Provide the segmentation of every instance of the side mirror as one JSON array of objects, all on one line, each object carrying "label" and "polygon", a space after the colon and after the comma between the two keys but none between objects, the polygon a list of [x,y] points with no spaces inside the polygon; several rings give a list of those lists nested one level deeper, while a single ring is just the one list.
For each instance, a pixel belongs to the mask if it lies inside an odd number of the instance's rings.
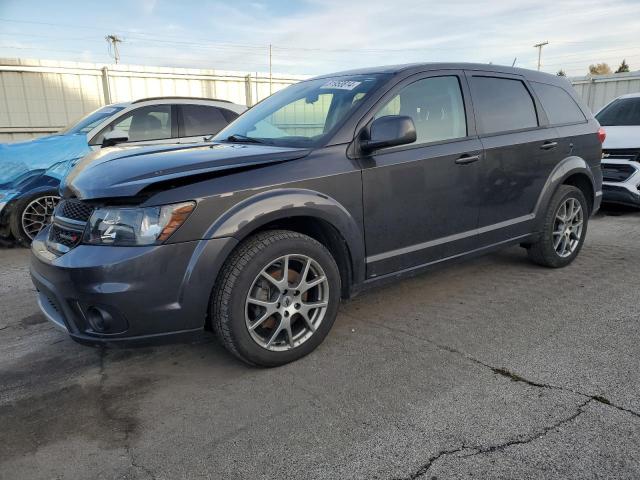
[{"label": "side mirror", "polygon": [[360,139],[360,148],[365,152],[371,152],[383,148],[408,144],[415,142],[417,137],[415,126],[412,118],[408,116],[394,115],[380,117],[374,120],[371,124],[367,135],[366,130],[362,132],[366,138]]},{"label": "side mirror", "polygon": [[103,148],[113,146],[128,141],[128,134],[120,130],[113,130],[113,131],[106,133],[103,138],[102,145]]}]

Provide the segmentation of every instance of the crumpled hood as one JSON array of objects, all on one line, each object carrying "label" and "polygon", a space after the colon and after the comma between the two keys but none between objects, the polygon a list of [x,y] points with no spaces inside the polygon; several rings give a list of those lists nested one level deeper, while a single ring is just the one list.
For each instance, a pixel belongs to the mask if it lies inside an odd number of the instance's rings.
[{"label": "crumpled hood", "polygon": [[606,138],[602,148],[606,149],[640,149],[640,126],[603,126],[606,133]]},{"label": "crumpled hood", "polygon": [[86,155],[91,149],[88,145],[86,135],[82,134],[74,135],[56,135],[41,137],[33,140],[4,144],[0,144],[0,185],[9,186],[16,180],[22,178],[30,172],[38,170],[43,172],[51,169],[51,176],[60,179],[67,173],[63,163]]},{"label": "crumpled hood", "polygon": [[95,152],[82,159],[71,171],[64,181],[61,190],[64,196],[75,196],[81,199],[91,199],[134,196],[144,189],[158,182],[193,176],[200,176],[225,170],[254,166],[297,159],[306,156],[310,150],[254,144],[207,143],[183,145],[159,145],[139,147],[114,147]]}]

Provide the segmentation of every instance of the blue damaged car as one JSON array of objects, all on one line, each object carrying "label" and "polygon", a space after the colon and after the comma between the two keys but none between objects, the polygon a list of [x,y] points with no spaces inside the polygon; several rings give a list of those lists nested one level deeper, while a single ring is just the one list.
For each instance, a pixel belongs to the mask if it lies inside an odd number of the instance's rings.
[{"label": "blue damaged car", "polygon": [[89,114],[69,128],[57,134],[28,141],[0,144],[0,239],[27,245],[50,220],[59,199],[58,189],[61,182],[78,160],[94,150],[122,143],[133,146],[151,144],[200,142],[224,128],[244,111],[246,107],[222,100],[175,97],[161,97],[108,105]]}]

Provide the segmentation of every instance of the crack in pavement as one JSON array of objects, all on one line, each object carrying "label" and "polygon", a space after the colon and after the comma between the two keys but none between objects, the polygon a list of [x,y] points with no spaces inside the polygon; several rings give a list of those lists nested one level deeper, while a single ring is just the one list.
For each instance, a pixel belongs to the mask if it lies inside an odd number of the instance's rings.
[{"label": "crack in pavement", "polygon": [[431,468],[440,458],[470,450],[469,454],[464,456],[463,458],[479,455],[490,454],[497,451],[501,451],[513,446],[527,444],[543,437],[562,426],[571,422],[584,412],[584,408],[594,399],[588,398],[578,406],[575,412],[551,425],[546,427],[535,433],[520,439],[510,440],[496,445],[484,446],[470,446],[463,444],[458,448],[443,450],[430,457],[428,461],[417,470],[408,476],[394,479],[397,480],[415,480],[425,476]]},{"label": "crack in pavement", "polygon": [[502,367],[496,367],[482,361],[467,353],[450,346],[442,344],[422,335],[419,335],[414,332],[407,332],[400,328],[392,327],[385,324],[375,322],[368,320],[363,320],[353,315],[343,311],[342,314],[355,320],[364,322],[413,338],[418,338],[427,342],[439,349],[460,356],[465,359],[476,364],[489,369],[495,374],[508,378],[512,381],[519,382],[535,387],[557,390],[567,392],[584,397],[599,403],[630,414],[640,419],[640,413],[628,408],[617,405],[612,402],[607,398],[601,395],[594,395],[569,388],[547,383],[536,382],[525,378]]},{"label": "crack in pavement", "polygon": [[[593,395],[569,388],[552,384],[537,382],[523,377],[505,368],[492,366],[467,353],[447,345],[442,344],[422,335],[418,335],[413,332],[407,332],[402,329],[375,322],[368,319],[366,323],[403,335],[423,340],[439,349],[463,358],[475,364],[491,370],[494,374],[502,376],[512,381],[522,383],[534,387],[568,392],[585,398],[584,402],[578,405],[576,412],[547,427],[536,433],[520,439],[515,439],[500,444],[488,446],[471,446],[463,444],[458,448],[442,450],[429,458],[427,462],[407,477],[402,477],[397,480],[414,480],[425,476],[433,465],[438,460],[443,457],[467,451],[471,452],[464,457],[491,453],[503,450],[511,446],[526,444],[544,436],[563,425],[573,421],[584,412],[584,408],[591,402],[595,402],[635,416],[640,419],[640,414],[633,410],[614,404],[608,399],[601,395]],[[341,313],[357,321],[365,321],[355,316],[343,311]]]}]

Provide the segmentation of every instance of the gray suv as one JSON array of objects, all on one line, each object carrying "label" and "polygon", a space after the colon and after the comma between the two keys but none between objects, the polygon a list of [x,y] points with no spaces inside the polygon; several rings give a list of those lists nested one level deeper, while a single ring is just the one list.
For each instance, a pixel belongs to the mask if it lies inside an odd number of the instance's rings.
[{"label": "gray suv", "polygon": [[293,361],[311,352],[323,341],[335,320],[339,302],[380,283],[419,273],[442,263],[469,258],[519,243],[534,262],[549,267],[565,267],[577,257],[585,238],[589,218],[600,206],[602,177],[600,169],[602,130],[565,79],[537,72],[490,65],[462,64],[416,64],[365,69],[318,77],[290,86],[251,108],[206,144],[118,147],[107,153],[81,160],[61,187],[63,198],[50,225],[33,241],[31,271],[43,314],[81,343],[101,344],[184,335],[204,329],[212,330],[231,353],[253,365],[274,366]]}]

